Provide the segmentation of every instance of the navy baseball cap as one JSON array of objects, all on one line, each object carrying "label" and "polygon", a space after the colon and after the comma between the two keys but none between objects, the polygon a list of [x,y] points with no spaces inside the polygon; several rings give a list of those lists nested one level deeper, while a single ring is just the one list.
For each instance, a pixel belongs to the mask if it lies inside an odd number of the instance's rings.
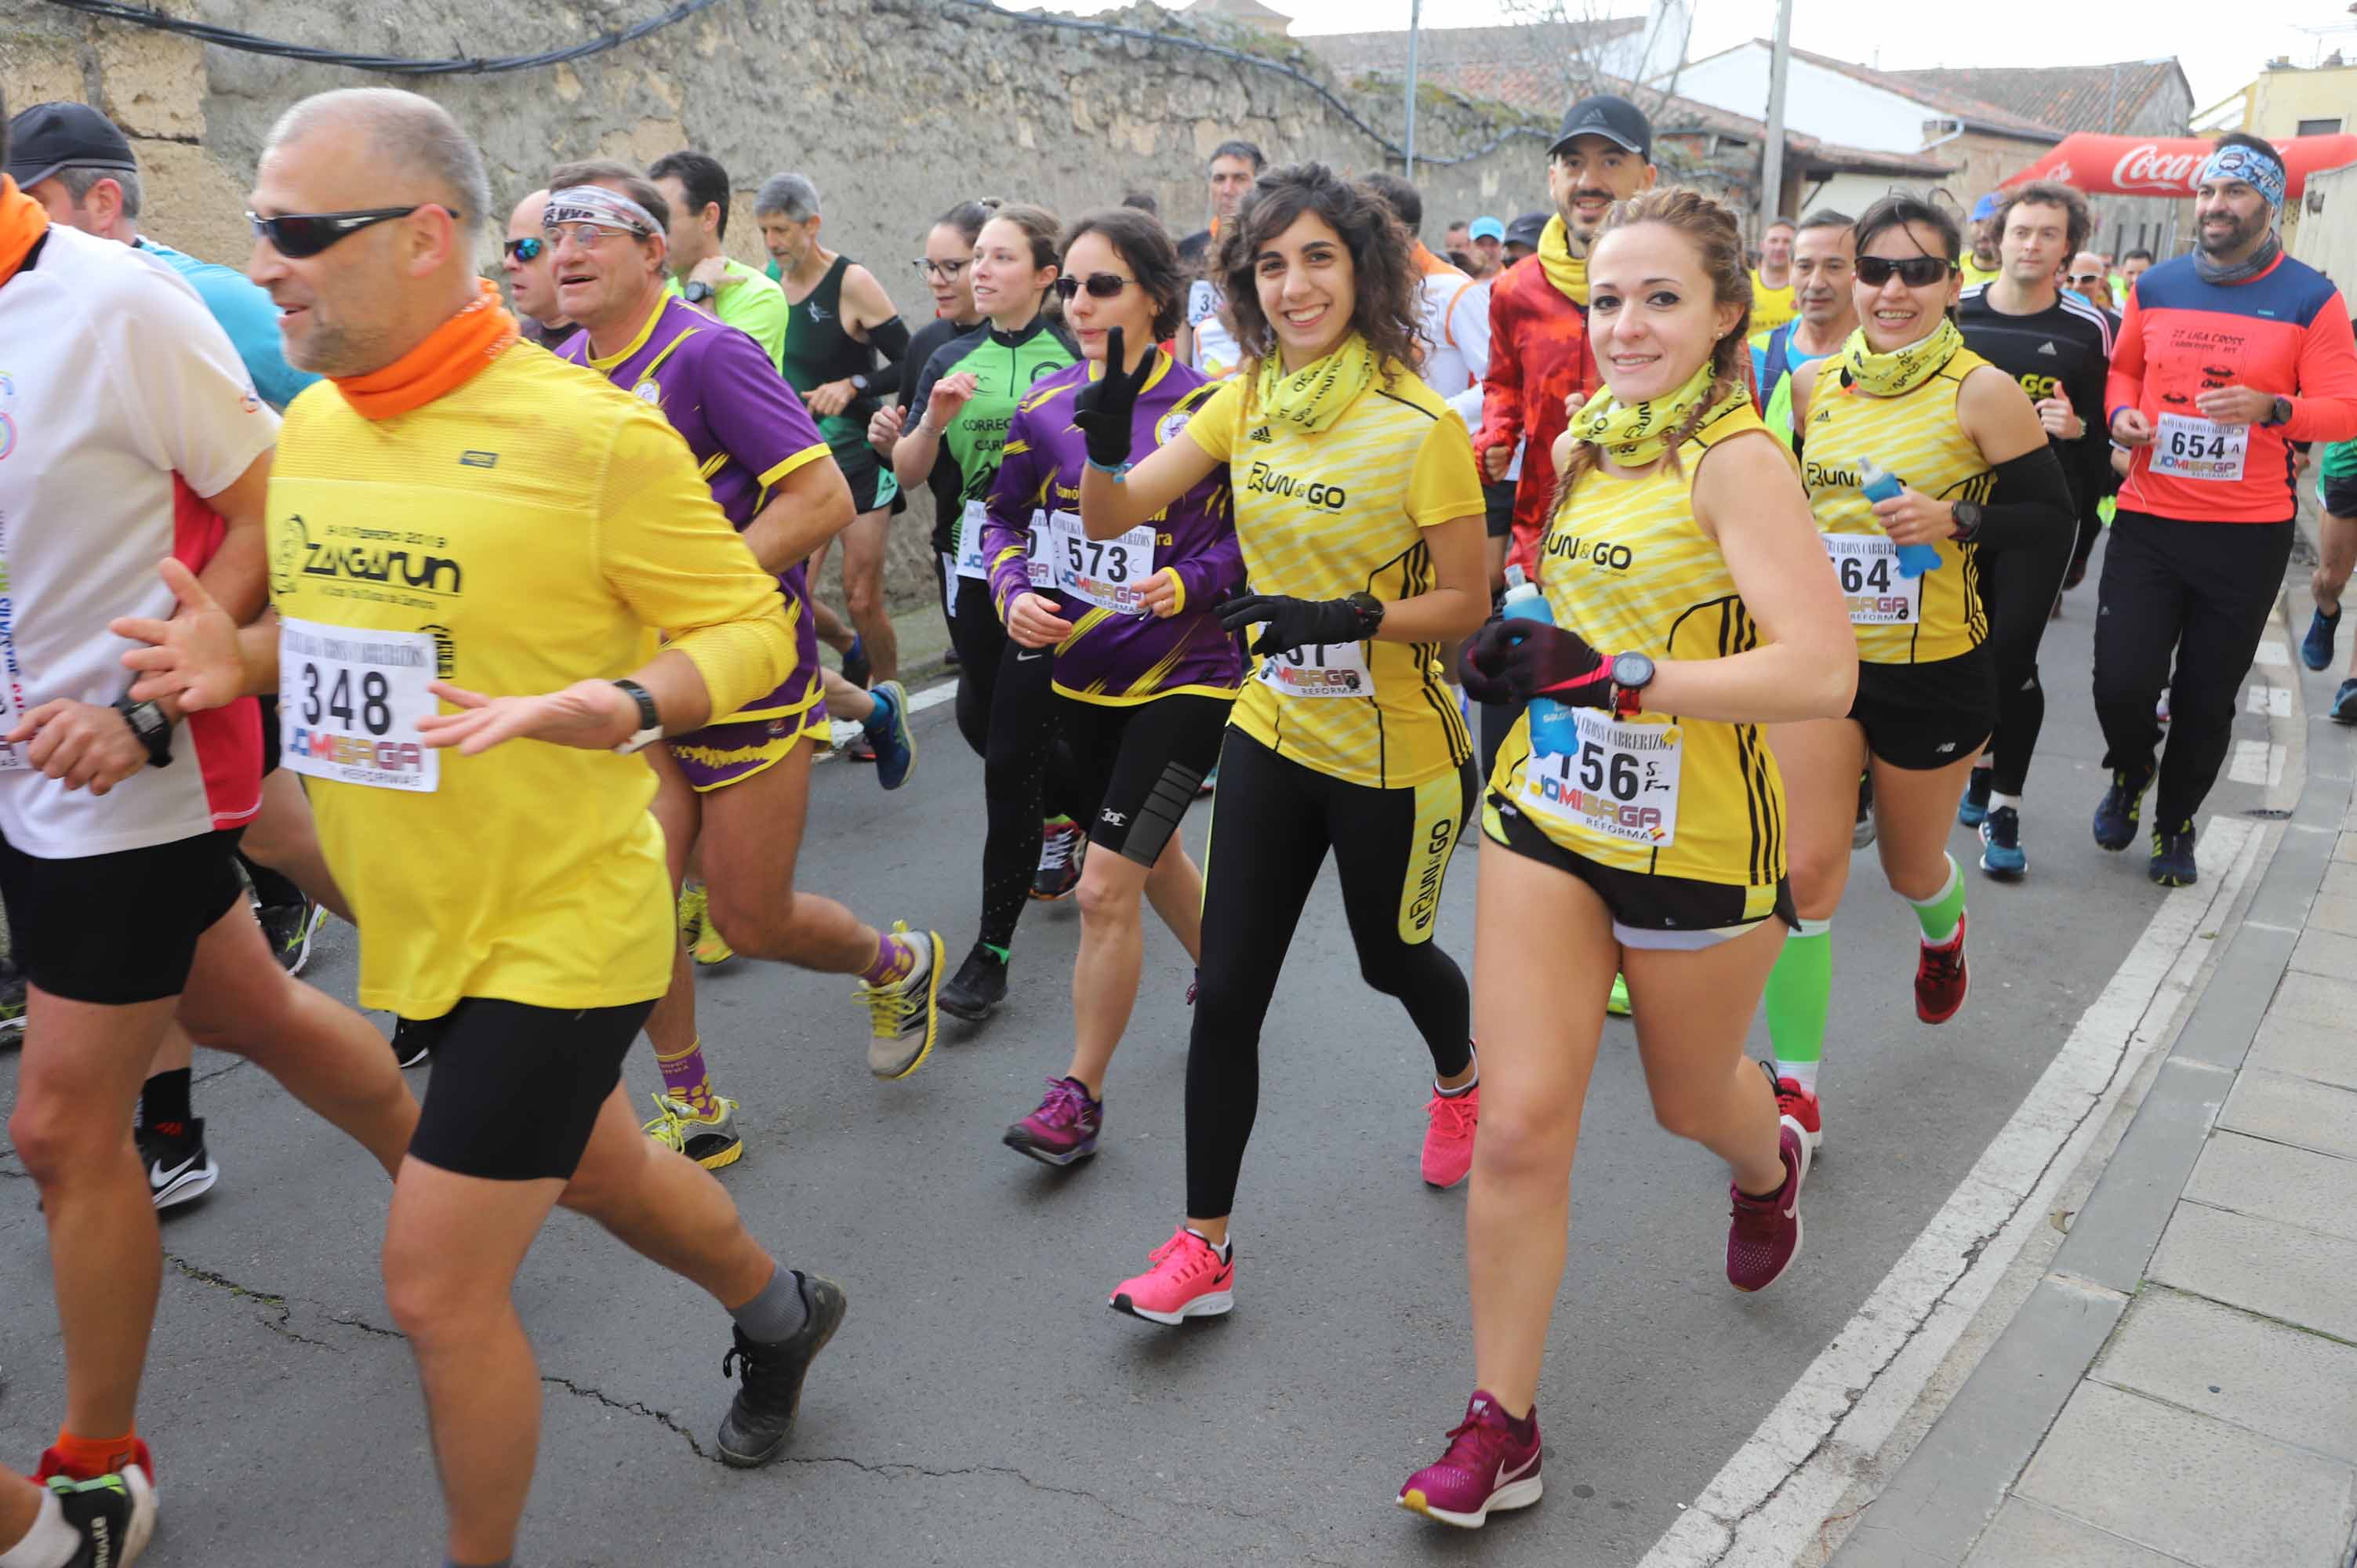
[{"label": "navy baseball cap", "polygon": [[115,125],[96,109],[78,102],[54,102],[29,106],[9,121],[6,173],[22,191],[69,166],[87,166],[135,173],[138,167],[128,140]]},{"label": "navy baseball cap", "polygon": [[1573,104],[1564,118],[1555,141],[1550,146],[1550,155],[1559,154],[1576,136],[1598,135],[1651,162],[1652,133],[1647,116],[1632,103],[1618,95],[1601,94],[1586,98]]},{"label": "navy baseball cap", "polygon": [[1520,215],[1506,228],[1505,243],[1524,245],[1534,250],[1537,248],[1545,228],[1553,213],[1539,211]]}]

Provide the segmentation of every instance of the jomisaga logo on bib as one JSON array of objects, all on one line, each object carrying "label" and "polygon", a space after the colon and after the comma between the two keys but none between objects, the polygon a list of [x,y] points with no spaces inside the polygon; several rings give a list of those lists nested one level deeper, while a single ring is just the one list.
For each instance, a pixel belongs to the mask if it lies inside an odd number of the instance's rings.
[{"label": "jomisaga logo on bib", "polygon": [[1543,773],[1538,779],[1538,793],[1544,801],[1583,818],[1609,835],[1643,843],[1663,843],[1667,839],[1663,814],[1657,808],[1620,802],[1608,793],[1586,789],[1556,775]]}]

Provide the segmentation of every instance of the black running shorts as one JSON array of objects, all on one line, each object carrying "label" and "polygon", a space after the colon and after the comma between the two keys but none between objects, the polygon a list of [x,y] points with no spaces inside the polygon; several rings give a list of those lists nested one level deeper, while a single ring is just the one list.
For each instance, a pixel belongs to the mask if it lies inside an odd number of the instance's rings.
[{"label": "black running shorts", "polygon": [[1565,872],[1585,883],[1602,899],[1610,914],[1614,937],[1623,947],[1684,950],[1704,948],[1745,933],[1769,918],[1781,918],[1788,929],[1798,930],[1799,920],[1787,879],[1781,877],[1772,887],[1727,885],[1667,875],[1631,872],[1598,863],[1558,844],[1511,801],[1493,790],[1486,793],[1482,816],[1483,836],[1502,848]]},{"label": "black running shorts", "polygon": [[497,999],[466,998],[441,1018],[422,1023],[433,1052],[433,1072],[409,1152],[414,1158],[454,1174],[497,1181],[570,1178],[577,1168],[600,1110],[619,1081],[621,1064],[655,1003],[583,1010],[548,1009]]},{"label": "black running shorts", "polygon": [[1986,645],[1956,658],[1917,664],[1860,663],[1854,703],[1847,716],[1862,725],[1872,757],[1905,770],[1934,770],[1979,754],[1994,728],[1997,708],[1994,661]]},{"label": "black running shorts", "polygon": [[199,939],[244,899],[245,888],[234,858],[242,829],[210,832],[166,844],[85,857],[46,859],[23,854],[0,838],[0,898],[5,900],[15,961],[35,986],[59,998],[102,1005],[125,1005],[177,996],[186,988]]},{"label": "black running shorts", "polygon": [[1113,706],[1058,695],[1057,724],[1073,761],[1077,800],[1095,807],[1088,828],[1091,843],[1150,868],[1170,840],[1205,777],[1216,764],[1232,699],[1178,692],[1137,704]]},{"label": "black running shorts", "polygon": [[1515,500],[1519,481],[1510,479],[1483,484],[1486,536],[1490,538],[1505,538],[1511,535]]},{"label": "black running shorts", "polygon": [[2336,518],[2357,519],[2357,478],[2323,480],[2319,486],[2319,499],[2324,511]]}]

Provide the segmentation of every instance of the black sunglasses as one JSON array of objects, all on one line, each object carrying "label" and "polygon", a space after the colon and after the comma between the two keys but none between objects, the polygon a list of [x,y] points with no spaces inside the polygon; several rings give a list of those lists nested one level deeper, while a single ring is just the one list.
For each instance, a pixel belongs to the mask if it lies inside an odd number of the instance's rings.
[{"label": "black sunglasses", "polygon": [[292,213],[265,218],[248,210],[247,217],[256,236],[268,240],[280,253],[295,259],[317,255],[350,235],[378,223],[406,217],[433,203],[410,206],[330,213]]},{"label": "black sunglasses", "polygon": [[1115,297],[1135,280],[1110,274],[1092,274],[1084,278],[1069,275],[1057,277],[1052,285],[1060,299],[1070,302],[1084,288],[1092,297],[1104,299]]},{"label": "black sunglasses", "polygon": [[1898,260],[1861,255],[1855,260],[1855,271],[1857,280],[1869,287],[1880,287],[1887,284],[1895,272],[1908,287],[1926,287],[1947,279],[1956,269],[1956,264],[1938,256],[1917,256]]},{"label": "black sunglasses", "polygon": [[538,259],[544,248],[544,241],[538,235],[505,241],[504,251],[509,259],[527,263]]}]

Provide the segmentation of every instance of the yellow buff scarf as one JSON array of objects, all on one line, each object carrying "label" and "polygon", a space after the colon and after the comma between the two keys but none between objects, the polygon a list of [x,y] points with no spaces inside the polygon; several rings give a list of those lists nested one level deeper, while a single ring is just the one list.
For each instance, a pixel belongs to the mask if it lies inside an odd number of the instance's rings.
[{"label": "yellow buff scarf", "polygon": [[1329,355],[1291,374],[1285,371],[1279,353],[1273,349],[1264,358],[1257,378],[1256,403],[1263,416],[1312,432],[1327,431],[1375,380],[1378,369],[1374,354],[1361,335],[1353,331]]},{"label": "yellow buff scarf", "polygon": [[[1570,417],[1568,430],[1574,440],[1596,445],[1623,467],[1642,467],[1665,455],[1674,434],[1685,428],[1687,419],[1710,392],[1713,367],[1707,360],[1685,382],[1666,396],[1629,404],[1619,403],[1609,388],[1601,390]],[[1693,428],[1698,429],[1749,396],[1738,385],[1707,411]]]},{"label": "yellow buff scarf", "polygon": [[1586,257],[1574,256],[1570,249],[1567,228],[1561,215],[1557,214],[1550,219],[1542,234],[1537,253],[1549,283],[1578,305],[1585,306],[1588,302]]},{"label": "yellow buff scarf", "polygon": [[1943,317],[1939,327],[1926,338],[1887,353],[1877,353],[1868,349],[1862,327],[1854,330],[1840,353],[1847,383],[1874,397],[1897,397],[1915,389],[1943,367],[1966,343],[1953,321]]}]

